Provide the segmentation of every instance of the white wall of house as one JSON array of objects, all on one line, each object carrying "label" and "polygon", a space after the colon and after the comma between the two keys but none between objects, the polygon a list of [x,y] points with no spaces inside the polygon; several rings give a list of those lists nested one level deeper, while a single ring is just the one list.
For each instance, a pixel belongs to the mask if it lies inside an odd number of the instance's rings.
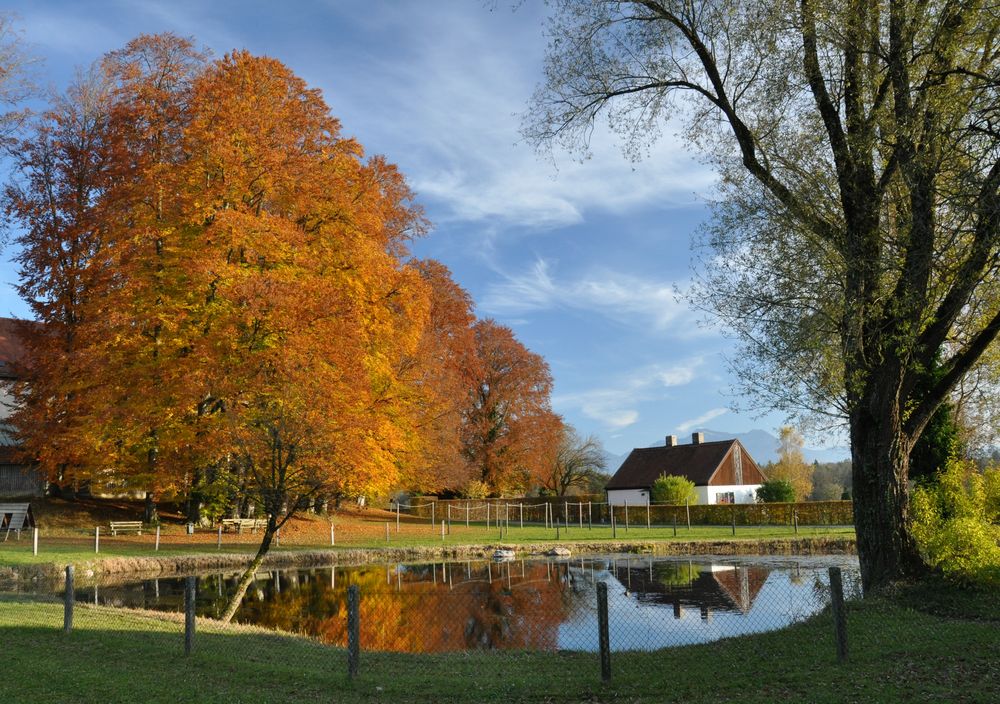
[{"label": "white wall of house", "polygon": [[649,500],[649,494],[648,490],[640,489],[621,489],[617,490],[607,490],[608,502],[612,505],[620,506],[627,503],[629,506],[646,505]]},{"label": "white wall of house", "polygon": [[723,485],[721,486],[696,486],[695,490],[697,494],[699,504],[718,504],[718,494],[729,492],[733,493],[735,503],[740,504],[754,503],[756,500],[756,491],[762,485]]}]

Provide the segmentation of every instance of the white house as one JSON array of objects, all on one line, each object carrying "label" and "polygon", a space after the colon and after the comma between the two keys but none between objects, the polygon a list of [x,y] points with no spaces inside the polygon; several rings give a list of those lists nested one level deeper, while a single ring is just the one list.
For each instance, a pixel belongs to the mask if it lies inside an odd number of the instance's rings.
[{"label": "white house", "polygon": [[632,451],[606,486],[607,501],[613,505],[644,505],[650,502],[650,490],[654,481],[662,475],[683,476],[694,482],[698,504],[754,503],[756,499],[756,491],[765,480],[757,464],[738,440],[705,442],[703,433],[693,433],[691,445],[678,445],[676,436],[667,436],[665,447],[637,448]]}]

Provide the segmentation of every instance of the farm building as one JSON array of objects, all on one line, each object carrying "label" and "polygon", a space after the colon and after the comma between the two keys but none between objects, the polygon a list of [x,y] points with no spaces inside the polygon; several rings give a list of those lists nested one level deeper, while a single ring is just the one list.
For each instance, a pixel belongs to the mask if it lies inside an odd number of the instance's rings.
[{"label": "farm building", "polygon": [[24,348],[18,337],[18,326],[22,325],[22,321],[6,318],[0,318],[0,497],[42,496],[45,490],[45,481],[31,466],[27,465],[19,458],[14,431],[7,421],[13,409],[14,400],[10,387],[17,379],[16,365],[23,358]]},{"label": "farm building", "polygon": [[643,505],[650,502],[650,490],[654,481],[662,475],[683,476],[694,482],[698,504],[754,503],[756,491],[765,480],[757,464],[737,439],[705,442],[703,433],[692,433],[692,444],[678,445],[676,436],[667,436],[665,447],[637,448],[632,451],[606,486],[607,501],[613,505]]}]

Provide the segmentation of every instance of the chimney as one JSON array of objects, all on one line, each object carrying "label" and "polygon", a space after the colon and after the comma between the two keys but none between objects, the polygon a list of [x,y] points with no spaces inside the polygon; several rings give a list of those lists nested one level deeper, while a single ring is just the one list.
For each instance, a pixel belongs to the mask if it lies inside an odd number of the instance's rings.
[{"label": "chimney", "polygon": [[665,439],[665,446],[669,447],[673,447],[678,445],[678,440],[676,435],[667,435]]},{"label": "chimney", "polygon": [[704,432],[696,432],[692,434],[692,444],[700,444],[704,443]]}]

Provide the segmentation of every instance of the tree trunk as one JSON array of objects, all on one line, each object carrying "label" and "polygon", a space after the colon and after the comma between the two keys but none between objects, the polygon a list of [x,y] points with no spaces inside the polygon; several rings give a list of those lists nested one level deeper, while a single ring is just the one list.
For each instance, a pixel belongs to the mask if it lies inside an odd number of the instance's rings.
[{"label": "tree trunk", "polygon": [[852,459],[854,517],[862,584],[866,595],[876,593],[898,580],[916,576],[926,571],[909,531],[908,520],[908,481],[909,443],[902,430],[898,405],[884,401],[884,395],[874,392],[867,396],[873,403],[861,403],[851,416],[850,423]]},{"label": "tree trunk", "polygon": [[262,564],[268,551],[277,528],[277,524],[275,515],[269,515],[266,528],[263,535],[261,543],[254,558],[240,578],[235,592],[226,607],[221,619],[225,623],[230,623],[241,603],[249,587],[253,582],[257,572]]},{"label": "tree trunk", "polygon": [[146,492],[145,496],[144,507],[143,522],[147,524],[154,523],[157,517],[156,504],[153,492]]}]

